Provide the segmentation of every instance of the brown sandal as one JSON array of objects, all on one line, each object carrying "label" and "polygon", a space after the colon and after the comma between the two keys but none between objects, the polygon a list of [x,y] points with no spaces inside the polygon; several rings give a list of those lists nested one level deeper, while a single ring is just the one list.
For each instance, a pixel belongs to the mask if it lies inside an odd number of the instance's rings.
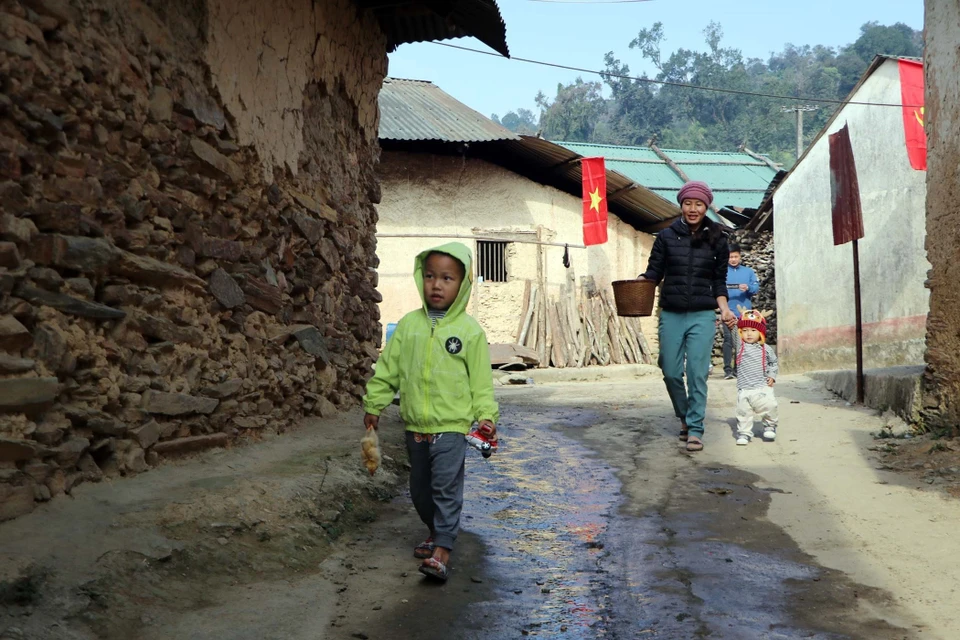
[{"label": "brown sandal", "polygon": [[703,450],[703,444],[701,440],[696,436],[689,436],[687,440],[686,451],[691,452],[695,452]]},{"label": "brown sandal", "polygon": [[679,440],[682,441],[687,441],[688,437],[688,430],[684,429],[680,431],[679,436]]}]

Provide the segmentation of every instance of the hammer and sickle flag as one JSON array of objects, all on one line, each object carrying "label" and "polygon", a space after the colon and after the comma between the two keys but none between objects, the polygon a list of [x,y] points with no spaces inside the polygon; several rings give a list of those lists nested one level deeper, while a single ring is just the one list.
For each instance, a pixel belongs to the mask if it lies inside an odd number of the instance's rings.
[{"label": "hammer and sickle flag", "polygon": [[903,106],[903,118],[907,152],[911,167],[916,170],[927,170],[927,145],[925,129],[924,100],[924,69],[922,63],[909,60],[898,60],[901,89],[901,102]]},{"label": "hammer and sickle flag", "polygon": [[604,158],[600,157],[586,158],[581,159],[583,198],[583,231],[584,245],[588,246],[607,242],[608,237],[607,228],[608,215],[606,193],[606,179]]}]

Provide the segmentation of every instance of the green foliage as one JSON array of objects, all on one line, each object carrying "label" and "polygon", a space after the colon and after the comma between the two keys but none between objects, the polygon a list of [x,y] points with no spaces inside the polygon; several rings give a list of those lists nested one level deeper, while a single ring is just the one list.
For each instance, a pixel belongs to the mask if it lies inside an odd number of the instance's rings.
[{"label": "green foliage", "polygon": [[[633,78],[629,68],[612,50],[604,56],[603,83],[576,79],[572,84],[560,84],[552,100],[541,92],[534,98],[540,110],[539,120],[528,110],[511,111],[500,121],[506,128],[522,133],[540,132],[548,139],[628,145],[644,145],[654,138],[665,148],[731,151],[743,146],[769,155],[776,161],[789,166],[796,158],[796,114],[781,109],[807,103],[809,98],[841,100],[848,96],[876,54],[919,57],[923,50],[922,33],[902,23],[886,26],[873,22],[864,24],[856,41],[843,48],[789,44],[766,60],[744,58],[740,49],[724,46],[722,26],[711,22],[703,31],[705,51],[680,48],[668,54],[661,49],[665,36],[663,25],[659,22],[641,30],[628,45],[656,68],[656,76]],[[804,143],[809,143],[837,108],[835,104],[821,103],[817,111],[804,113]],[[739,90],[742,94],[714,92],[673,86],[661,82]],[[761,97],[750,93],[794,96],[796,100]]]},{"label": "green foliage", "polygon": [[537,118],[531,110],[521,108],[514,111],[507,112],[502,119],[495,114],[491,114],[491,119],[511,131],[523,135],[535,135],[538,130],[538,125]]}]

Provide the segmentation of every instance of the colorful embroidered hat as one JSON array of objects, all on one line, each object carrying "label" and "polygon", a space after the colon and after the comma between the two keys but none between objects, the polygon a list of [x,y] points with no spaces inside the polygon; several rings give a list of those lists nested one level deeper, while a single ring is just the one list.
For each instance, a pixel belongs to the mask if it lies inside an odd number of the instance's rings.
[{"label": "colorful embroidered hat", "polygon": [[766,338],[767,325],[766,318],[758,311],[750,309],[751,310],[744,310],[738,322],[738,328],[741,332],[742,339],[742,329],[755,329],[760,333],[761,337],[760,342],[765,344]]}]

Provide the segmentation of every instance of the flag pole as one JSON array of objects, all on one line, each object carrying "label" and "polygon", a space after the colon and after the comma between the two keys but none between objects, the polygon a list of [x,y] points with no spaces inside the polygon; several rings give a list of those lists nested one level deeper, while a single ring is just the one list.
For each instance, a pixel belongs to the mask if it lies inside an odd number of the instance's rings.
[{"label": "flag pole", "polygon": [[858,239],[852,240],[853,250],[854,284],[855,306],[856,338],[856,400],[858,404],[863,404],[864,400],[863,344],[862,312],[861,303],[860,270],[859,260]]}]

